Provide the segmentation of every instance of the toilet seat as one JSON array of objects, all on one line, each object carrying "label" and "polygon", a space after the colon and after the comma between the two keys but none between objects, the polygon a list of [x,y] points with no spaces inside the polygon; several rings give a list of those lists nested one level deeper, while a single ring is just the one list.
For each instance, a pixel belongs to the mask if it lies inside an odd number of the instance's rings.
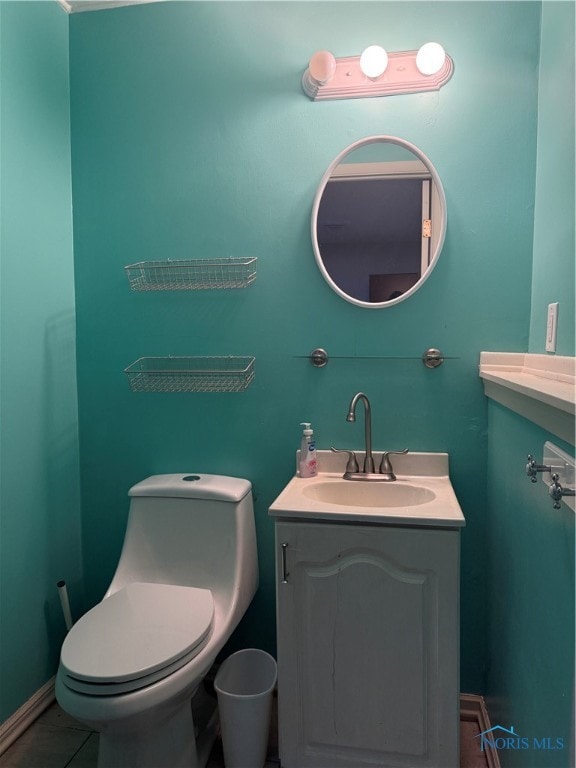
[{"label": "toilet seat", "polygon": [[206,589],[151,583],[135,582],[106,598],[82,617],[71,629],[62,647],[61,660],[64,682],[69,688],[92,695],[110,695],[136,690],[165,677],[181,667],[197,655],[207,642],[213,624],[214,604],[212,593]]}]

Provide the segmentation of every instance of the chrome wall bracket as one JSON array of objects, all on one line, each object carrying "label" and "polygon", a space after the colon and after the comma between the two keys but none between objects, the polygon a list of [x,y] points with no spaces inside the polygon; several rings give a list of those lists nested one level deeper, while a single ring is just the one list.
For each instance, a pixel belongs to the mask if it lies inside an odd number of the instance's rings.
[{"label": "chrome wall bracket", "polygon": [[327,365],[329,359],[328,354],[325,349],[319,348],[315,348],[311,353],[309,359],[313,366],[318,367],[323,367]]},{"label": "chrome wall bracket", "polygon": [[444,357],[439,349],[433,348],[428,348],[424,353],[422,357],[422,361],[427,368],[433,369],[439,367],[444,361]]}]

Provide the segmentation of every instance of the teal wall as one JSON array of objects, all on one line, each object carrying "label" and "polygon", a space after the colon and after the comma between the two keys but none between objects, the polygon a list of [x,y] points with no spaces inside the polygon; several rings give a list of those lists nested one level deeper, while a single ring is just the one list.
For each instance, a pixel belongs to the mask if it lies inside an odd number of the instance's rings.
[{"label": "teal wall", "polygon": [[[488,562],[486,587],[490,598],[488,659],[486,697],[493,725],[513,726],[517,734],[529,740],[531,750],[500,750],[501,765],[521,768],[568,767],[574,765],[574,659],[575,637],[574,513],[564,504],[554,511],[544,483],[530,484],[521,472],[528,452],[540,458],[545,440],[550,440],[574,455],[574,448],[496,403],[490,403],[488,430]],[[557,352],[574,356],[574,3],[542,3],[542,16],[538,148],[530,350],[543,353],[547,302],[560,301]],[[533,749],[533,737],[562,738],[565,746],[562,750],[544,751]]]},{"label": "teal wall", "polygon": [[[266,509],[292,474],[301,421],[313,420],[319,445],[362,448],[362,425],[344,421],[349,397],[361,388],[372,398],[376,447],[450,452],[452,479],[468,522],[462,537],[462,690],[487,693],[494,717],[528,735],[564,735],[570,713],[573,573],[573,518],[549,508],[543,484],[533,487],[523,477],[525,452],[538,451],[547,434],[497,405],[487,405],[476,370],[480,350],[542,351],[541,327],[548,301],[560,301],[559,354],[574,354],[569,318],[575,302],[566,276],[573,267],[573,223],[563,224],[575,194],[562,159],[573,158],[573,95],[569,81],[554,82],[555,57],[573,58],[569,3],[380,2],[200,2],[160,3],[66,17],[54,2],[0,3],[2,66],[2,438],[1,719],[10,714],[54,673],[64,630],[53,582],[68,580],[76,614],[101,598],[117,562],[125,527],[128,486],[151,473],[194,470],[246,476],[254,483],[262,588],[233,642],[274,649],[273,528]],[[334,156],[354,140],[380,132],[404,137],[428,154],[444,182],[448,205],[448,237],[436,271],[412,299],[387,310],[369,311],[350,305],[331,292],[315,266],[309,236],[309,213],[317,184]],[[357,53],[375,37],[391,50],[413,49],[429,38],[442,41],[456,63],[454,77],[439,93],[314,104],[300,92],[299,78],[311,53],[325,46],[339,56]],[[141,355],[254,354],[257,380],[243,394],[131,394],[122,369]],[[246,291],[148,295],[130,293],[122,267],[140,260],[254,255],[259,257],[257,282]],[[450,359],[436,371],[426,370],[417,359],[428,346],[439,346]],[[303,356],[321,345],[334,357],[325,369],[315,370]],[[563,754],[530,756],[523,766],[566,765]],[[70,151],[73,171],[76,328],[72,264]],[[76,382],[78,386],[82,487],[80,523]],[[414,360],[348,360],[361,355],[408,356]],[[551,261],[563,274],[556,287],[548,278]]]},{"label": "teal wall", "polygon": [[[574,764],[569,741],[573,738],[574,650],[574,568],[575,516],[571,509],[562,503],[560,511],[553,509],[546,485],[540,480],[534,485],[522,474],[528,451],[541,458],[544,441],[549,440],[574,455],[574,448],[496,403],[489,403],[489,455],[487,520],[490,544],[486,572],[486,587],[490,595],[489,634],[489,668],[486,687],[486,698],[493,725],[499,724],[506,728],[513,726],[516,733],[528,740],[532,748],[520,751],[500,750],[501,765],[522,768],[570,768]],[[533,737],[562,738],[565,746],[563,750],[543,751],[533,748]]]},{"label": "teal wall", "polygon": [[[90,603],[100,599],[112,575],[123,539],[129,485],[152,473],[195,470],[245,476],[254,483],[262,586],[236,640],[274,648],[273,527],[266,510],[293,472],[301,420],[313,421],[319,446],[362,447],[362,425],[345,423],[349,397],[362,388],[372,400],[376,448],[450,452],[452,480],[468,521],[462,537],[462,689],[481,692],[486,666],[486,406],[477,369],[480,350],[526,350],[529,330],[537,113],[537,89],[540,7],[537,3],[194,2],[148,5],[73,16],[70,23],[72,141],[84,558]],[[443,254],[433,275],[413,298],[387,310],[371,311],[348,304],[331,292],[314,265],[308,224],[314,193],[326,167],[343,148],[363,135],[394,134],[415,143],[430,157],[446,186],[448,230]],[[357,53],[374,39],[374,29],[390,50],[409,50],[430,39],[440,39],[455,61],[454,77],[440,92],[376,99],[311,103],[300,90],[300,76],[312,52],[325,46],[339,56]],[[251,354],[256,357],[256,382],[243,394],[132,394],[122,370],[139,356],[171,355]],[[122,268],[138,260],[257,255],[258,279],[248,290],[226,293],[132,294]],[[409,356],[413,361],[334,359],[321,371],[302,358],[318,345],[334,356]],[[418,358],[432,345],[452,358],[436,371],[425,370]]]},{"label": "teal wall", "polygon": [[1,138],[1,347],[0,634],[0,722],[10,715],[54,674],[64,630],[55,581],[66,579],[74,597],[81,592],[81,559],[78,436],[76,382],[69,111],[68,18],[54,2],[0,3],[2,133]]},{"label": "teal wall", "polygon": [[575,355],[575,229],[574,225],[575,193],[574,171],[575,167],[575,138],[574,119],[566,119],[567,115],[574,117],[575,105],[575,54],[574,39],[575,11],[573,2],[543,2],[542,7],[542,21],[539,81],[538,134],[532,299],[529,351],[539,353],[544,353],[548,303],[559,302],[558,332],[556,353],[562,355]]}]

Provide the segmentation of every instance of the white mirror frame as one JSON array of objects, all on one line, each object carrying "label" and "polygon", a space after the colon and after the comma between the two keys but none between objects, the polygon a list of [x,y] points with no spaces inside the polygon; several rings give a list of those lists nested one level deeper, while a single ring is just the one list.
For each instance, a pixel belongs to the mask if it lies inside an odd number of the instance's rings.
[{"label": "white mirror frame", "polygon": [[[321,180],[313,203],[311,223],[311,234],[314,253],[317,264],[323,277],[331,288],[340,296],[347,301],[358,306],[374,309],[389,307],[404,301],[420,289],[435,267],[441,252],[445,238],[447,223],[446,200],[444,190],[437,172],[429,159],[421,150],[411,143],[403,139],[387,135],[376,135],[361,139],[345,148],[334,160],[329,166]],[[392,143],[407,149],[423,162],[428,169],[435,185],[440,203],[441,216],[440,221],[440,231],[436,246],[427,270],[414,285],[399,297],[383,302],[368,302],[351,296],[343,291],[332,279],[325,267],[320,251],[317,232],[317,221],[320,202],[326,186],[336,168],[345,156],[356,149],[370,144],[383,142]]]}]

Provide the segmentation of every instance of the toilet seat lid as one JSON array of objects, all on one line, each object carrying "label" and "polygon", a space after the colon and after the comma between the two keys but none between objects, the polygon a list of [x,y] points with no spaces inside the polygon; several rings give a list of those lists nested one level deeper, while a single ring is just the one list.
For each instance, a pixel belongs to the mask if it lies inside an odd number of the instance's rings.
[{"label": "toilet seat lid", "polygon": [[211,629],[214,613],[214,602],[210,590],[191,587],[136,582],[114,593],[85,614],[72,628],[62,646],[61,663],[68,675],[79,680],[97,683],[121,683],[147,676],[190,654],[196,646],[201,646]]}]

